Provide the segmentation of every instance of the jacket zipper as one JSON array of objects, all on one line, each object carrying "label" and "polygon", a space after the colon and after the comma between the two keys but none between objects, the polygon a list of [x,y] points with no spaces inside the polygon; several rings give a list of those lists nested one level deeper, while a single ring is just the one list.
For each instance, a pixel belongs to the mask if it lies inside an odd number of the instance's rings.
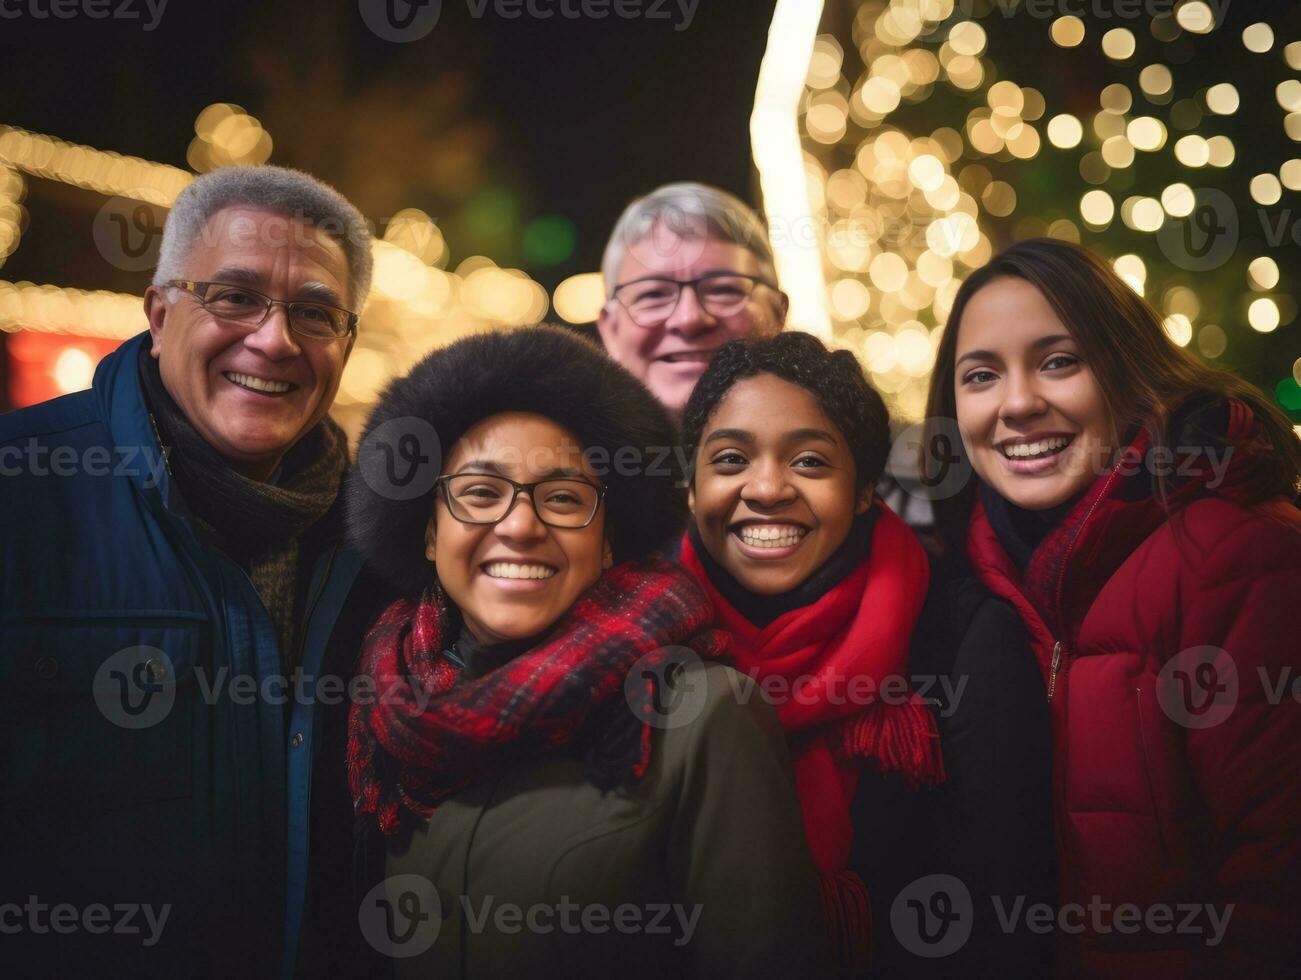
[{"label": "jacket zipper", "polygon": [[1053,651],[1050,668],[1050,673],[1047,694],[1047,699],[1050,703],[1053,698],[1058,670],[1062,659],[1062,644],[1059,639],[1055,644]]},{"label": "jacket zipper", "polygon": [[[1100,503],[1104,500],[1125,458],[1123,451],[1121,457],[1113,467],[1101,491],[1095,499],[1067,549],[1063,558],[1056,589],[1055,608],[1059,627],[1066,629],[1066,622],[1062,608],[1064,583],[1069,563],[1079,539]],[[1048,702],[1053,701],[1058,673],[1069,658],[1061,640],[1056,640],[1051,661],[1047,697]]]}]

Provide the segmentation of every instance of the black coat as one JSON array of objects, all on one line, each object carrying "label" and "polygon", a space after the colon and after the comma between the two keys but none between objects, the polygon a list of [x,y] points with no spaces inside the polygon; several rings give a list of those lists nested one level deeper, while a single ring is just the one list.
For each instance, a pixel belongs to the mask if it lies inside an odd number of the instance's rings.
[{"label": "black coat", "polygon": [[[937,717],[947,779],[938,789],[913,791],[897,779],[864,773],[853,803],[854,843],[851,864],[865,880],[872,901],[874,958],[869,975],[875,978],[935,977],[1050,977],[1053,937],[1020,930],[1009,933],[1000,925],[999,909],[1008,910],[1024,895],[1025,905],[1055,902],[1056,884],[1051,803],[1051,735],[1045,690],[1020,619],[1012,607],[991,594],[966,570],[932,559],[932,580],[911,649],[909,670],[914,688],[931,701]],[[946,909],[965,918],[952,922],[953,938],[933,912]],[[941,953],[950,945],[958,947],[946,955],[927,957],[917,952]],[[958,941],[967,921],[971,931],[965,941]]]}]

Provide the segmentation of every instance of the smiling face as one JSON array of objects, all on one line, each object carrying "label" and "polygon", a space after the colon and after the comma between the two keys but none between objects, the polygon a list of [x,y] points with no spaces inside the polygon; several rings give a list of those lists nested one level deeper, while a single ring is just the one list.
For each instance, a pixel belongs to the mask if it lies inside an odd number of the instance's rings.
[{"label": "smiling face", "polygon": [[723,397],[703,430],[689,500],[698,532],[709,554],[750,592],[765,595],[780,594],[798,586],[823,565],[847,537],[855,516],[870,506],[872,487],[856,494],[853,456],[844,438],[809,391],[768,373],[738,381]]},{"label": "smiling face", "polygon": [[[540,522],[531,494],[521,493],[507,516],[495,525],[467,524],[454,517],[440,491],[427,529],[426,556],[435,563],[439,582],[460,611],[466,627],[479,642],[494,643],[533,636],[548,630],[599,577],[611,558],[605,534],[605,502],[585,528],[556,528]],[[600,483],[586,463],[576,436],[547,418],[529,413],[510,412],[491,416],[474,425],[458,441],[445,461],[444,474],[477,473],[495,474],[522,484],[556,477]],[[479,506],[493,488],[468,482],[455,492]]]},{"label": "smiling face", "polygon": [[[598,329],[606,349],[614,359],[643,382],[671,413],[680,413],[696,383],[719,346],[732,339],[777,333],[785,320],[788,299],[779,290],[760,283],[736,313],[717,317],[705,311],[693,289],[683,289],[676,306],[664,324],[647,328],[635,324],[619,301],[609,299],[598,316]],[[711,273],[736,273],[760,278],[761,274],[757,259],[749,249],[711,234],[700,233],[681,236],[661,222],[654,225],[649,236],[627,248],[612,287],[653,275],[687,281]]]},{"label": "smiling face", "polygon": [[963,312],[956,342],[955,393],[957,420],[965,448],[976,473],[998,493],[1018,507],[1037,510],[1061,506],[1081,493],[1110,466],[1114,451],[1110,418],[1101,389],[1075,341],[1042,293],[1026,280],[1011,277],[996,279],[973,295]]},{"label": "smiling face", "polygon": [[[260,328],[253,330],[214,319],[191,293],[151,286],[145,296],[152,337],[152,356],[157,357],[164,386],[199,434],[240,472],[254,479],[267,480],[286,451],[325,416],[334,399],[351,344],[351,337],[325,341],[307,339],[291,332],[284,307],[274,307]],[[250,207],[228,207],[213,215],[185,263],[185,279],[243,285],[279,300],[311,300],[348,308],[348,265],[342,246],[326,233],[276,212]]]}]

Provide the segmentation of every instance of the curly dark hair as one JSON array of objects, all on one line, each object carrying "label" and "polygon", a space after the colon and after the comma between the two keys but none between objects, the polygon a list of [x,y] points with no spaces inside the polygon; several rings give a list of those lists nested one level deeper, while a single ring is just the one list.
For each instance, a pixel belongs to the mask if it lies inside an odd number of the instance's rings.
[{"label": "curly dark hair", "polygon": [[884,470],[890,449],[889,414],[883,399],[868,381],[857,359],[847,350],[828,350],[818,339],[807,333],[790,330],[765,339],[731,341],[721,346],[694,389],[683,412],[683,442],[693,456],[709,419],[724,396],[738,381],[768,373],[809,391],[845,438],[855,463],[855,491],[860,492],[870,483],[878,482]]},{"label": "curly dark hair", "polygon": [[[424,556],[424,530],[434,503],[434,487],[414,496],[396,492],[367,469],[367,448],[373,437],[389,439],[423,421],[432,424],[440,453],[447,453],[470,427],[489,416],[512,411],[540,414],[575,434],[607,488],[605,499],[608,532],[615,562],[643,558],[681,533],[687,516],[682,471],[670,449],[677,444],[676,431],[665,409],[636,378],[587,339],[558,326],[541,325],[473,335],[430,353],[405,376],[390,383],[364,427],[358,463],[345,484],[347,538],[368,565],[407,594],[418,594],[433,578],[433,569]],[[629,451],[639,456],[634,466],[622,463]]]}]

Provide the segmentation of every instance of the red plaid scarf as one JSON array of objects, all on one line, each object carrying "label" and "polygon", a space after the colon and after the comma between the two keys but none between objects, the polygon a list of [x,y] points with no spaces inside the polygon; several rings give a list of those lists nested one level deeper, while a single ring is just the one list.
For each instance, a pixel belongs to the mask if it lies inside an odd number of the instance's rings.
[{"label": "red plaid scarf", "polygon": [[[418,600],[401,599],[384,611],[365,639],[360,672],[374,680],[376,697],[356,701],[350,711],[347,761],[350,786],[357,814],[373,814],[383,834],[397,833],[404,811],[426,818],[440,802],[504,767],[569,745],[595,720],[599,724],[625,695],[625,679],[634,666],[649,679],[637,688],[642,704],[628,706],[638,719],[654,717],[655,678],[676,645],[688,647],[701,657],[716,657],[725,649],[727,635],[707,628],[713,619],[711,605],[695,582],[673,563],[656,559],[622,564],[610,570],[569,609],[542,643],[479,678],[458,682],[460,670],[444,658],[446,612],[430,589]],[[651,726],[643,721],[629,776],[641,777],[650,761]]]}]

